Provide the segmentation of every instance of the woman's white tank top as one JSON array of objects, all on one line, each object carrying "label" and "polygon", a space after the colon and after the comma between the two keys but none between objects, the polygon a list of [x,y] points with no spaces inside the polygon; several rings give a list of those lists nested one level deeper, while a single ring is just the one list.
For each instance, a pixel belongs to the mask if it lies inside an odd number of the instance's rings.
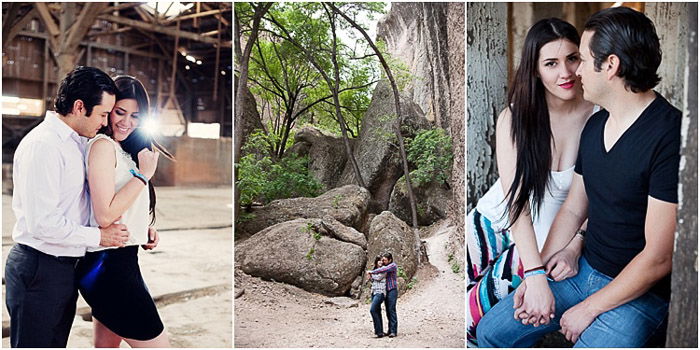
[{"label": "woman's white tank top", "polygon": [[[574,166],[564,171],[551,171],[544,197],[538,213],[536,216],[531,212],[538,248],[540,252],[543,247],[550,228],[557,213],[567,196],[573,178]],[[480,213],[491,221],[493,229],[500,232],[509,226],[509,221],[505,213],[507,201],[504,200],[505,195],[499,178],[478,202],[476,208]]]},{"label": "woman's white tank top", "polygon": [[[130,234],[130,238],[126,245],[140,245],[148,243],[149,209],[149,191],[147,187],[141,191],[136,199],[129,209],[123,214],[119,223],[126,225]],[[124,151],[118,143],[108,136],[103,134],[99,134],[88,142],[87,150],[85,159],[86,169],[89,169],[89,156],[92,145],[98,140],[105,139],[109,141],[114,147],[116,157],[115,180],[115,194],[134,177],[129,171],[132,169],[138,172],[139,170],[129,154]],[[99,226],[95,218],[93,207],[92,214],[90,221],[90,225],[94,227]],[[96,251],[113,248],[115,247],[100,247],[96,248],[88,248],[88,251]]]}]

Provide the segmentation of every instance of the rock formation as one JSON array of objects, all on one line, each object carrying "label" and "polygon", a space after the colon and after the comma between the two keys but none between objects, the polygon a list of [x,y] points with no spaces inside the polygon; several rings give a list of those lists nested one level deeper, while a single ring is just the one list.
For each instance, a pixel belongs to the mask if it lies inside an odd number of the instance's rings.
[{"label": "rock formation", "polygon": [[[360,167],[360,172],[372,196],[373,201],[370,211],[375,212],[380,212],[387,209],[391,192],[397,179],[403,174],[401,162],[393,135],[393,125],[396,115],[392,89],[387,81],[383,80],[378,83],[373,94],[370,105],[364,116],[358,140],[356,141],[353,153]],[[421,109],[409,99],[402,97],[402,135],[406,137],[413,136],[418,130],[430,127],[430,123],[424,118]],[[355,176],[350,163],[348,161],[338,184],[356,184]]]},{"label": "rock formation", "polygon": [[[344,146],[342,138],[328,135],[313,127],[305,127],[297,132],[294,139],[294,145],[288,151],[304,156],[309,155],[309,170],[318,181],[323,185],[325,190],[335,188],[348,159]],[[355,143],[356,139],[350,139],[351,145]]]},{"label": "rock formation", "polygon": [[331,296],[345,295],[361,272],[366,260],[366,253],[360,245],[339,240],[333,237],[346,235],[335,230],[353,230],[337,224],[325,225],[321,219],[296,219],[271,226],[257,233],[237,246],[236,253],[236,261],[244,273],[266,279],[292,284],[309,291]]},{"label": "rock formation", "polygon": [[236,237],[247,237],[266,228],[279,223],[300,218],[320,218],[329,215],[344,225],[355,228],[359,230],[363,227],[370,198],[369,192],[365,189],[355,185],[347,185],[329,191],[315,198],[296,198],[276,200],[261,208],[255,208],[252,212],[252,218],[239,224],[236,233]]},{"label": "rock formation", "polygon": [[[446,184],[440,184],[436,182],[432,182],[419,186],[413,186],[413,192],[417,200],[418,225],[427,226],[439,220],[447,217],[448,204],[452,199],[452,194]],[[402,178],[396,184],[392,192],[388,210],[400,219],[409,224],[411,223],[411,214],[410,205],[406,190],[406,185]]]}]

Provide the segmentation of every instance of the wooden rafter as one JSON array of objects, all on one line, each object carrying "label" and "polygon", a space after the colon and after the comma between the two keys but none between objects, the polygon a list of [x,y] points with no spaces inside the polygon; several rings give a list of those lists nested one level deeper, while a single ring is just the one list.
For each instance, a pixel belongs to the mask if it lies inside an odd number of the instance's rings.
[{"label": "wooden rafter", "polygon": [[126,3],[120,4],[116,6],[111,6],[106,8],[101,12],[107,14],[116,11],[132,8],[138,8],[143,3],[136,2],[134,3]]},{"label": "wooden rafter", "polygon": [[9,31],[5,31],[3,27],[3,47],[13,40],[15,36],[21,32],[25,25],[38,16],[38,14],[35,8],[33,8],[28,12],[18,21],[13,24]]},{"label": "wooden rafter", "polygon": [[182,21],[186,20],[199,18],[201,17],[224,13],[225,12],[230,11],[230,9],[218,9],[214,10],[211,10],[192,14],[180,16],[175,17],[161,22],[161,24],[166,25],[174,22],[178,20]]},{"label": "wooden rafter", "polygon": [[[224,18],[224,17],[219,14],[216,14],[215,17],[225,25],[228,26],[230,25],[230,22]],[[211,10],[214,8],[212,7],[206,3],[202,2],[201,4],[204,9],[207,10]]]},{"label": "wooden rafter", "polygon": [[86,3],[83,8],[70,31],[66,40],[61,43],[61,50],[72,50],[77,47],[90,28],[94,24],[95,20],[99,14],[107,5],[107,3]]},{"label": "wooden rafter", "polygon": [[[99,15],[97,18],[112,22],[134,27],[153,32],[161,33],[166,35],[208,43],[214,45],[218,44],[218,41],[214,38],[203,36],[199,34],[181,30],[176,28],[161,26],[163,25],[145,23],[127,18],[109,15]],[[224,47],[231,47],[231,42],[223,42],[220,44]]]},{"label": "wooden rafter", "polygon": [[53,36],[57,36],[61,33],[58,26],[51,15],[50,11],[46,3],[38,2],[34,2],[34,6],[37,10],[39,15],[46,27],[49,33]]},{"label": "wooden rafter", "polygon": [[20,8],[21,4],[17,3],[10,3],[8,10],[2,21],[3,41],[5,41],[5,33],[9,33],[16,18]]}]

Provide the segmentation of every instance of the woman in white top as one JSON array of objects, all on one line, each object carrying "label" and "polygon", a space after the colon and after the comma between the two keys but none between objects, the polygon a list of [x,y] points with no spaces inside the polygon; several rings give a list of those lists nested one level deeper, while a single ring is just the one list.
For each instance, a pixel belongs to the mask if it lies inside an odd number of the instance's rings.
[{"label": "woman in white top", "polygon": [[156,144],[160,152],[153,151],[153,139],[141,132],[137,132],[141,119],[146,117],[149,109],[148,96],[143,86],[137,79],[127,76],[120,76],[114,79],[117,87],[116,103],[108,119],[108,123],[97,136],[89,141],[86,156],[86,168],[91,197],[92,211],[91,225],[105,227],[114,222],[125,224],[130,232],[130,238],[125,247],[115,249],[103,248],[89,250],[77,267],[77,279],[80,292],[92,309],[95,347],[118,347],[123,339],[132,347],[169,347],[169,341],[153,300],[141,276],[137,254],[139,245],[152,250],[158,243],[157,232],[149,226],[154,223],[155,193],[150,181],[156,170],[159,153],[171,156]]},{"label": "woman in white top", "polygon": [[571,241],[570,245],[547,262],[543,262],[539,254],[555,216],[568,192],[578,151],[580,133],[595,107],[583,100],[582,87],[575,74],[579,61],[579,35],[571,24],[556,18],[540,20],[530,28],[526,37],[519,66],[508,94],[508,107],[498,117],[496,129],[496,157],[500,178],[482,198],[468,216],[468,259],[467,264],[468,280],[467,295],[468,305],[467,341],[469,346],[476,346],[476,326],[485,313],[527,279],[524,303],[527,314],[538,316],[524,321],[534,324],[548,323],[554,308],[554,299],[547,283],[547,275],[557,280],[576,275],[576,260],[568,249],[583,243],[579,238]]}]

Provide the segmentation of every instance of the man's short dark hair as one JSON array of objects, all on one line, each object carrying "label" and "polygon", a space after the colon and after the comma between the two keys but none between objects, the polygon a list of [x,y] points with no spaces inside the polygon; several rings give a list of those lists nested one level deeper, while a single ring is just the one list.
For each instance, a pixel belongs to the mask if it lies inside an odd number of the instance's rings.
[{"label": "man's short dark hair", "polygon": [[602,10],[592,15],[586,23],[584,31],[594,31],[589,44],[589,48],[594,59],[594,66],[596,71],[600,71],[603,62],[611,55],[616,55],[620,60],[620,68],[617,75],[625,81],[625,87],[636,93],[647,91],[657,85],[661,79],[656,73],[662,59],[662,53],[659,41],[653,22],[642,13],[626,7],[616,7]]},{"label": "man's short dark hair", "polygon": [[58,89],[54,107],[56,112],[61,115],[66,115],[71,112],[75,101],[80,99],[86,108],[87,116],[91,115],[94,106],[101,104],[103,92],[113,95],[117,94],[117,88],[113,80],[105,73],[99,69],[92,67],[79,66],[69,73],[61,82]]},{"label": "man's short dark hair", "polygon": [[392,263],[393,261],[393,257],[391,253],[389,252],[387,252],[383,254],[383,258],[384,257],[391,261]]}]

